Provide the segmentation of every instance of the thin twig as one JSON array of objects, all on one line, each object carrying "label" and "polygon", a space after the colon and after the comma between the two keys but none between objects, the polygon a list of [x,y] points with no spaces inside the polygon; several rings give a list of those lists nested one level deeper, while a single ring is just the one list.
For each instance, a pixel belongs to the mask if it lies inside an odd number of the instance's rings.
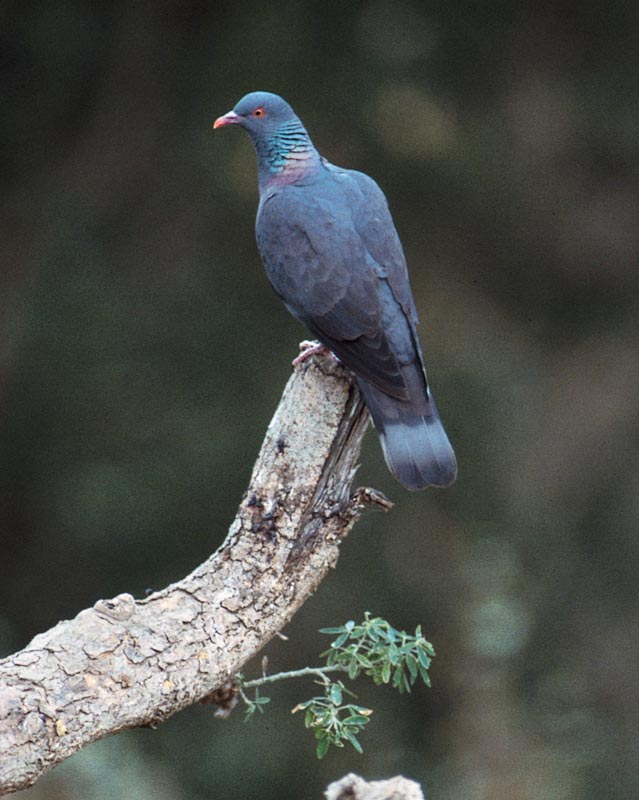
[{"label": "thin twig", "polygon": [[340,665],[334,665],[323,667],[308,667],[296,670],[286,671],[281,672],[248,681],[241,681],[241,688],[253,688],[287,679],[315,676],[322,678],[325,683],[329,682],[325,675],[334,672],[348,672],[348,668]]}]

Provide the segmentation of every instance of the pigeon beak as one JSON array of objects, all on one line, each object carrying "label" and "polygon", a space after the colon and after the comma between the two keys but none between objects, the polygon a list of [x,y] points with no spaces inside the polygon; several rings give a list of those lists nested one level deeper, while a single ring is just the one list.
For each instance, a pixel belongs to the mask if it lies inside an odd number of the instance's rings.
[{"label": "pigeon beak", "polygon": [[229,111],[228,113],[216,119],[213,125],[213,129],[217,129],[224,126],[233,124],[237,124],[241,121],[241,117],[233,111]]}]

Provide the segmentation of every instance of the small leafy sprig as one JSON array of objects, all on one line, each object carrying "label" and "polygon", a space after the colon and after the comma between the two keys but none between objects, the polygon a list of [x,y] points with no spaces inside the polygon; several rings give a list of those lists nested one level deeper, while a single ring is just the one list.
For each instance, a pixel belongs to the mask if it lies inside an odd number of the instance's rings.
[{"label": "small leafy sprig", "polygon": [[395,629],[385,620],[380,618],[373,618],[366,612],[364,621],[358,625],[351,621],[340,627],[320,629],[320,633],[338,636],[321,656],[326,658],[327,666],[341,666],[351,679],[357,678],[361,672],[371,677],[376,685],[392,683],[392,686],[402,692],[409,692],[419,676],[427,686],[431,686],[428,670],[435,653],[433,646],[422,635],[421,626],[417,626],[414,636]]},{"label": "small leafy sprig", "polygon": [[319,760],[325,756],[331,744],[342,748],[347,741],[361,754],[363,750],[356,736],[367,723],[372,710],[352,703],[343,704],[343,693],[351,694],[341,681],[333,682],[326,678],[326,682],[320,682],[324,690],[323,695],[314,697],[297,705],[291,712],[306,711],[304,718],[306,728],[314,729],[317,742],[316,753]]},{"label": "small leafy sprig", "polygon": [[[341,680],[332,680],[328,675],[335,672],[344,672],[352,680],[363,674],[372,678],[375,684],[390,684],[401,692],[409,692],[419,677],[430,688],[429,668],[435,653],[434,648],[422,635],[421,626],[417,626],[414,635],[397,630],[385,620],[366,612],[364,620],[358,624],[351,620],[338,627],[321,629],[321,633],[336,636],[328,649],[320,657],[326,660],[325,666],[311,667],[269,675],[265,674],[260,678],[248,681],[241,675],[236,676],[238,691],[247,708],[245,720],[252,718],[257,710],[261,714],[271,698],[260,695],[258,687],[285,679],[313,676],[322,693],[295,706],[292,712],[304,711],[305,726],[314,730],[317,741],[316,753],[320,759],[325,756],[330,746],[342,747],[348,742],[360,753],[364,752],[356,736],[369,721],[372,710],[352,703],[344,703],[344,694],[354,696]],[[246,693],[246,689],[256,689],[252,699]]]}]

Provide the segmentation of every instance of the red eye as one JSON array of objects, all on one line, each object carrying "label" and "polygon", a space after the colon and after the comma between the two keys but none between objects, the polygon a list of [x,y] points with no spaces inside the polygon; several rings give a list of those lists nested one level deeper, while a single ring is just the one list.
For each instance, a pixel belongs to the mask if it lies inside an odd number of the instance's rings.
[{"label": "red eye", "polygon": [[265,111],[263,107],[258,107],[252,112],[252,116],[257,117],[261,117],[265,115]]}]

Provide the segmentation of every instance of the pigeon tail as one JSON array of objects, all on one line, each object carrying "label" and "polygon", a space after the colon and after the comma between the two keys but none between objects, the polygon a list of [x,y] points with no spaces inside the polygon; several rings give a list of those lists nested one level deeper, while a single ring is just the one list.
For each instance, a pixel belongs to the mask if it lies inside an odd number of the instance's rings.
[{"label": "pigeon tail", "polygon": [[457,466],[455,455],[432,399],[427,403],[427,413],[424,413],[424,403],[417,404],[393,398],[360,379],[359,384],[379,437],[388,468],[398,481],[408,490],[421,490],[428,486],[443,487],[451,485],[456,480]]}]

